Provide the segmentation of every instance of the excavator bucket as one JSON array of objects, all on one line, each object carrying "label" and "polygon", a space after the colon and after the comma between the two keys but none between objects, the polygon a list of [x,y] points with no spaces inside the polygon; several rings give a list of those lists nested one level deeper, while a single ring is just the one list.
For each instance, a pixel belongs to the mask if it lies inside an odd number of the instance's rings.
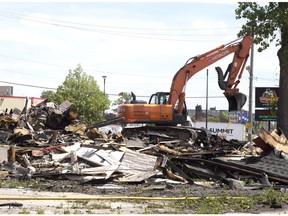
[{"label": "excavator bucket", "polygon": [[226,96],[226,97],[228,101],[229,107],[229,112],[232,111],[237,111],[241,109],[244,105],[246,102],[247,98],[245,94],[241,93],[237,92],[239,93],[235,93],[232,95]]}]

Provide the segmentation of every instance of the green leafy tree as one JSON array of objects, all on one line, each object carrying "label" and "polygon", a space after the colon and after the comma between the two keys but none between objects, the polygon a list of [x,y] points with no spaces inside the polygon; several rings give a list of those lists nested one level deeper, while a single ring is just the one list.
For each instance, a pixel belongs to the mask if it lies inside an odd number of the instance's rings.
[{"label": "green leafy tree", "polygon": [[42,91],[42,92],[40,96],[42,98],[47,98],[49,100],[51,96],[55,94],[56,93],[50,90],[46,90]]},{"label": "green leafy tree", "polygon": [[[220,122],[219,118],[215,116],[208,116],[207,121],[210,122]],[[205,118],[204,120],[206,120]]]},{"label": "green leafy tree", "polygon": [[[277,128],[282,130],[286,137],[288,137],[288,114],[287,110],[288,100],[288,31],[288,2],[269,2],[265,5],[261,4],[261,5],[254,2],[241,2],[243,3],[238,3],[238,7],[235,11],[236,19],[241,19],[243,18],[247,20],[246,24],[242,26],[239,36],[242,36],[248,34],[253,35],[254,41],[255,44],[259,45],[258,51],[260,52],[268,48],[271,42],[275,41],[276,45],[280,47],[277,53],[279,61],[280,69],[279,90],[279,98],[277,107]],[[279,35],[281,37],[276,37]]]},{"label": "green leafy tree", "polygon": [[228,112],[224,111],[220,111],[219,116],[220,122],[229,122],[229,116]]},{"label": "green leafy tree", "polygon": [[[132,99],[132,94],[127,92],[123,92],[119,93],[119,98],[112,103],[112,106],[117,106],[123,103]],[[118,111],[117,110],[117,108],[113,109],[114,112]]]},{"label": "green leafy tree", "polygon": [[108,109],[110,105],[110,102],[108,98],[100,89],[96,81],[92,76],[86,74],[83,70],[80,64],[73,70],[69,70],[69,73],[66,77],[64,82],[57,88],[57,92],[51,96],[51,101],[55,102],[59,104],[67,100],[73,104],[73,109],[76,110],[81,120],[85,121],[88,124],[92,124],[96,122],[104,120],[103,115],[103,111]]}]

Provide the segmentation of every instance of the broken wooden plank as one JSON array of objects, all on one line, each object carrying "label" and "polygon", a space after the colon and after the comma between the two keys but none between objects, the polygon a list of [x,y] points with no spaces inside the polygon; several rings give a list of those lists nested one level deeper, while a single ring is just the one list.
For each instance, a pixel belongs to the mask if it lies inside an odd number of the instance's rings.
[{"label": "broken wooden plank", "polygon": [[0,178],[1,180],[5,179],[9,176],[9,172],[5,170],[1,171],[3,170],[0,170]]},{"label": "broken wooden plank", "polygon": [[276,129],[274,130],[270,133],[272,137],[273,136],[276,140],[276,141],[283,144],[283,145],[287,145],[288,143],[288,141],[283,132],[282,131],[281,135],[278,134]]},{"label": "broken wooden plank", "polygon": [[[167,156],[166,155],[163,159],[163,161],[161,165],[162,168],[163,166],[163,169],[166,165],[168,166],[173,170],[176,172],[184,179],[189,183],[192,184],[194,184],[194,181],[185,173],[172,162],[169,160]],[[179,177],[178,180],[180,180]],[[166,173],[169,174],[171,173]]]},{"label": "broken wooden plank", "polygon": [[8,161],[11,162],[15,162],[16,160],[16,149],[15,145],[11,145],[8,151]]},{"label": "broken wooden plank", "polygon": [[281,144],[283,143],[276,142],[278,141],[263,128],[261,128],[259,132],[259,135],[264,142],[270,145],[274,148],[279,151],[283,151],[284,153],[288,153],[288,146],[286,145]]},{"label": "broken wooden plank", "polygon": [[164,168],[163,170],[163,174],[164,174],[170,179],[178,181],[185,183],[187,183],[187,181],[182,177],[181,176],[174,173],[169,169]]},{"label": "broken wooden plank", "polygon": [[169,154],[176,155],[181,155],[181,153],[172,149],[169,148],[163,145],[157,144],[157,147],[164,152]]},{"label": "broken wooden plank", "polygon": [[71,162],[71,168],[73,173],[79,173],[79,169],[77,156],[76,151],[72,151],[70,154]]},{"label": "broken wooden plank", "polygon": [[24,153],[23,158],[24,162],[27,168],[29,169],[30,173],[35,173],[36,171],[36,170],[31,164],[26,153],[25,155]]},{"label": "broken wooden plank", "polygon": [[261,137],[257,136],[257,137],[253,139],[253,141],[257,147],[261,148],[264,152],[270,152],[273,148],[272,146],[265,142],[264,141]]}]

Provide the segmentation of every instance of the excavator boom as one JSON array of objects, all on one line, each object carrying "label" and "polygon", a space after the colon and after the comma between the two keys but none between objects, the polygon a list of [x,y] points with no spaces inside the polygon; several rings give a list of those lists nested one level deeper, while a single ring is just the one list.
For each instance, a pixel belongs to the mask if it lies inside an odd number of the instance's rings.
[{"label": "excavator boom", "polygon": [[[216,70],[218,73],[219,77],[222,75],[222,78],[219,79],[219,85],[221,89],[224,90],[224,94],[228,100],[229,106],[229,111],[235,111],[240,109],[245,104],[246,100],[239,94],[235,94],[239,92],[238,91],[237,86],[240,81],[247,60],[249,56],[250,48],[252,44],[252,38],[249,36],[245,36],[240,43],[231,42],[226,45],[222,45],[203,54],[194,57],[188,60],[184,66],[175,74],[173,79],[170,91],[170,95],[168,100],[168,104],[175,105],[178,100],[178,104],[183,104],[183,94],[186,93],[182,90],[186,85],[187,81],[194,75],[203,69],[224,58],[232,53],[234,53],[233,61],[229,64],[227,73],[229,76],[227,80],[228,81],[224,81],[223,73],[221,74],[221,68],[217,67]],[[177,109],[178,114],[182,109]],[[239,100],[241,100],[239,104],[235,104]],[[221,88],[220,83],[223,87]],[[239,79],[236,81],[237,77]]]},{"label": "excavator boom", "polygon": [[180,70],[175,74],[171,85],[170,92],[159,92],[151,96],[149,103],[137,102],[134,94],[134,102],[122,104],[117,107],[118,117],[123,117],[125,123],[151,123],[161,125],[175,125],[183,123],[187,123],[187,111],[185,103],[185,90],[187,82],[191,77],[205,68],[233,53],[235,54],[232,61],[229,65],[224,75],[220,67],[215,68],[218,74],[218,82],[220,89],[224,91],[224,94],[228,101],[229,104],[228,111],[235,111],[242,108],[246,101],[246,95],[240,93],[237,87],[239,83],[248,58],[253,39],[249,35],[242,38],[243,39],[239,42],[240,39],[235,40],[225,45],[222,45],[205,53],[190,58]]}]

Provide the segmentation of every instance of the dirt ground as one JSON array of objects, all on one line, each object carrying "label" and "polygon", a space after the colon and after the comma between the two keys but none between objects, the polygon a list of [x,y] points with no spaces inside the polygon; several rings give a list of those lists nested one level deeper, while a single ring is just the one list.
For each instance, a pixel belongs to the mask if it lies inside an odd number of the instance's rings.
[{"label": "dirt ground", "polygon": [[[221,188],[210,188],[201,186],[185,184],[183,185],[165,185],[164,189],[162,184],[157,186],[146,184],[107,184],[103,185],[99,184],[84,184],[80,185],[76,182],[64,180],[47,180],[44,185],[47,185],[41,191],[22,188],[23,189],[10,189],[0,188],[0,205],[6,203],[19,203],[23,205],[18,207],[10,206],[0,206],[0,214],[93,214],[194,214],[193,209],[182,209],[176,206],[179,201],[171,200],[168,198],[187,197],[206,197],[221,196],[225,195],[238,197],[243,196],[250,196],[258,194],[262,192],[261,190],[233,190]],[[269,214],[281,214],[288,213],[288,207],[282,204],[282,208],[272,208],[268,205],[259,205],[254,208],[239,212],[226,212],[233,214],[239,213],[254,214],[264,213]],[[179,202],[186,202],[184,200]]]}]

